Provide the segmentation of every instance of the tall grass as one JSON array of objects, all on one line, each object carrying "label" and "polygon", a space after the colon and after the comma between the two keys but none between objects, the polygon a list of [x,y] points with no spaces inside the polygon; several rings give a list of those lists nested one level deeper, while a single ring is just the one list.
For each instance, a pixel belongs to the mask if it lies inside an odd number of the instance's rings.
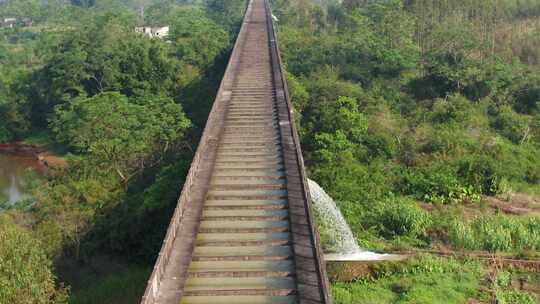
[{"label": "tall grass", "polygon": [[493,252],[502,251],[533,250],[540,250],[540,217],[519,218],[500,215],[493,216],[481,216],[469,221],[454,220],[449,224],[448,231],[448,236],[449,240],[454,246],[465,249],[476,250],[485,250]]}]

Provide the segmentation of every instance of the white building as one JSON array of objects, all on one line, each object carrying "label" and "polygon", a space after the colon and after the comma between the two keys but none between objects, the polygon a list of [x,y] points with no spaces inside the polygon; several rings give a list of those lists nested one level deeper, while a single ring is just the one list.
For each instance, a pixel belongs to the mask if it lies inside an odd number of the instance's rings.
[{"label": "white building", "polygon": [[4,18],[2,21],[2,26],[5,27],[12,28],[16,25],[17,21],[17,19],[15,18]]},{"label": "white building", "polygon": [[30,27],[34,24],[31,18],[18,18],[20,19],[14,18],[2,18],[4,19],[0,19],[0,27],[8,28],[23,27]]},{"label": "white building", "polygon": [[164,38],[168,36],[169,32],[169,26],[165,26],[163,27],[136,27],[135,30],[136,32],[141,33],[148,36],[152,38]]}]

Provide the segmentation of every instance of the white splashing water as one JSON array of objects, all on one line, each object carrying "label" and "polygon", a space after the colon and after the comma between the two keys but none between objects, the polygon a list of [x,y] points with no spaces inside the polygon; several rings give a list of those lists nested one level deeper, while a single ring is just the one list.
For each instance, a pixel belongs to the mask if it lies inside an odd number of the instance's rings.
[{"label": "white splashing water", "polygon": [[326,250],[325,259],[330,260],[361,261],[379,260],[392,258],[393,255],[385,254],[380,254],[364,250],[359,247],[350,228],[335,202],[316,182],[308,179],[308,183],[314,208],[318,215],[320,220],[324,221],[324,225],[327,231],[332,237],[331,244],[326,244]]},{"label": "white splashing water", "polygon": [[16,203],[19,199],[20,200],[23,195],[22,194],[19,187],[20,186],[15,175],[10,176],[10,184],[9,188],[5,190],[6,193],[9,199],[8,201],[8,205],[12,205]]}]

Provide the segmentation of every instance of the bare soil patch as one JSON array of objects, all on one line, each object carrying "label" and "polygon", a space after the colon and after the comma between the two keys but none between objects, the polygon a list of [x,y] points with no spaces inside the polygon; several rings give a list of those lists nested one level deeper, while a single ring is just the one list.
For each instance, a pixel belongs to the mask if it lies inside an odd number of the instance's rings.
[{"label": "bare soil patch", "polygon": [[526,215],[532,213],[540,212],[540,202],[533,196],[521,193],[509,193],[504,195],[494,196],[483,196],[482,201],[486,203],[492,209],[500,211],[507,214],[518,215]]}]

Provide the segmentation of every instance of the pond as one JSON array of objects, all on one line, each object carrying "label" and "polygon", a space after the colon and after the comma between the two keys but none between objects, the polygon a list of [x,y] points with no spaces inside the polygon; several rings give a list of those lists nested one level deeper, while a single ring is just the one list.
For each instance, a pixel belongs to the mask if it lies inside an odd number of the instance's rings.
[{"label": "pond", "polygon": [[34,154],[28,153],[17,154],[5,153],[0,153],[0,210],[3,207],[10,206],[17,202],[27,198],[30,196],[29,189],[32,181],[45,172],[46,167],[39,162]]}]

